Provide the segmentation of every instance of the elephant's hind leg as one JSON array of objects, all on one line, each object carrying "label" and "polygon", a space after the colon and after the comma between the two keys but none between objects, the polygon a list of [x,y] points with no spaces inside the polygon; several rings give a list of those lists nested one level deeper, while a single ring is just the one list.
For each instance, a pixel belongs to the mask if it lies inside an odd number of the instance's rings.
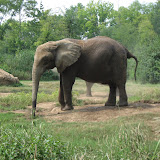
[{"label": "elephant's hind leg", "polygon": [[118,105],[121,106],[128,106],[128,98],[126,93],[125,84],[121,84],[123,85],[118,85],[119,91],[119,101]]},{"label": "elephant's hind leg", "polygon": [[88,82],[86,80],[86,96],[88,97],[92,97],[91,89],[94,83]]},{"label": "elephant's hind leg", "polygon": [[112,84],[109,85],[110,90],[108,100],[105,104],[105,106],[115,106],[116,104],[116,85]]}]

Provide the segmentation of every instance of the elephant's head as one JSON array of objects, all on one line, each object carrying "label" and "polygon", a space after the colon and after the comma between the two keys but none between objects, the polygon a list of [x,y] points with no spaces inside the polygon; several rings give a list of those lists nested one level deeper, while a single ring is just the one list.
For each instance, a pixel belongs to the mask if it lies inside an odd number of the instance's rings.
[{"label": "elephant's head", "polygon": [[54,41],[48,42],[37,47],[37,49],[34,58],[34,62],[32,72],[32,116],[35,116],[36,103],[37,99],[37,94],[39,86],[39,83],[41,75],[48,69],[52,69],[52,68],[56,67],[59,73],[62,73],[66,68],[67,67],[73,64],[77,61],[80,56],[81,52],[80,51],[81,47],[78,45],[69,41],[65,40],[61,40],[59,41]]}]

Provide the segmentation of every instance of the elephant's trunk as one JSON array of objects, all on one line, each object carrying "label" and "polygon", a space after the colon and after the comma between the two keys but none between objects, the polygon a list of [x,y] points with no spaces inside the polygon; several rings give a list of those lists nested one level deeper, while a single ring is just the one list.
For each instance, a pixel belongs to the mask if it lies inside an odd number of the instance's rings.
[{"label": "elephant's trunk", "polygon": [[33,64],[32,77],[32,116],[34,119],[35,115],[36,105],[37,101],[37,97],[39,85],[40,78],[43,72],[42,70],[34,65]]}]

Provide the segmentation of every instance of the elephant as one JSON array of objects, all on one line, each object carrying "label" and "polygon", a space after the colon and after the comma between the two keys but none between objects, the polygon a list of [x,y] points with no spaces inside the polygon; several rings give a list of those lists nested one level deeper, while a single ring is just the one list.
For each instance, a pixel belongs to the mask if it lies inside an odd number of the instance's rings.
[{"label": "elephant", "polygon": [[88,97],[92,97],[92,94],[91,89],[94,83],[89,82],[85,81],[86,83],[86,96]]},{"label": "elephant", "polygon": [[128,99],[125,87],[126,83],[127,63],[127,59],[132,58],[136,61],[136,63],[134,75],[136,80],[136,72],[138,64],[137,58],[132,54],[122,45],[118,42],[108,37],[102,36],[98,36],[93,38],[84,40],[72,39],[68,38],[57,41],[50,41],[38,46],[35,53],[34,57],[34,61],[32,71],[32,116],[35,117],[36,106],[37,100],[37,96],[39,85],[40,78],[43,73],[47,70],[56,67],[60,75],[59,103],[60,103],[62,111],[65,111],[74,109],[72,103],[72,88],[76,77],[92,83],[98,83],[108,85],[110,89],[108,99],[105,104],[105,106],[116,106],[116,87],[119,91],[119,106],[128,106]]},{"label": "elephant", "polygon": [[[89,82],[85,81],[86,85],[86,96],[88,97],[92,97],[91,89],[94,83]],[[55,68],[53,69],[51,69],[54,74],[57,74],[58,74],[59,79],[60,79],[59,74],[57,72],[57,69]]]}]

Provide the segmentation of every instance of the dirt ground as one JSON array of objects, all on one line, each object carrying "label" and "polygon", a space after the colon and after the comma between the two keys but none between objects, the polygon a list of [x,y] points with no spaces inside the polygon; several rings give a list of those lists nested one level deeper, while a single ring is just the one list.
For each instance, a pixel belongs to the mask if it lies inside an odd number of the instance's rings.
[{"label": "dirt ground", "polygon": [[[147,104],[139,102],[137,103],[131,104],[127,107],[120,108],[118,107],[107,107],[103,106],[103,104],[90,105],[80,106],[75,106],[73,111],[65,111],[65,112],[60,110],[60,107],[56,107],[54,103],[50,102],[47,103],[41,103],[37,105],[37,112],[36,114],[43,117],[48,120],[57,120],[67,122],[93,122],[106,121],[112,119],[113,119],[124,116],[130,116],[138,114],[155,113],[160,113],[160,104]],[[156,117],[160,119],[160,114],[159,117]],[[32,106],[28,107],[31,108],[31,107]],[[27,110],[30,111],[30,110],[31,109]]]},{"label": "dirt ground", "polygon": [[[68,111],[61,111],[60,107],[57,107],[55,103],[53,102],[47,102],[45,103],[41,103],[37,104],[37,106],[36,115],[41,116],[46,119],[49,120],[55,120],[67,122],[103,122],[112,119],[119,118],[117,117],[130,116],[140,114],[152,113],[157,114],[157,115],[156,119],[160,121],[160,105],[159,103],[153,104],[145,103],[141,102],[131,103],[126,107],[117,107],[113,106],[109,107],[104,106],[104,104],[93,104],[82,106],[74,106],[74,110]],[[105,93],[95,92],[94,92],[92,97],[87,97],[83,94],[78,98],[83,99],[87,99],[93,102],[98,103],[98,102],[106,99],[106,97]],[[17,113],[23,113],[27,115],[31,114],[31,106],[28,106],[26,110],[20,110],[14,111]]]},{"label": "dirt ground", "polygon": [[[126,107],[113,107],[115,106],[109,107],[105,107],[104,104],[97,104],[99,101],[101,102],[106,100],[107,95],[104,95],[107,93],[98,92],[94,92],[92,97],[87,97],[83,94],[79,97],[80,99],[85,100],[89,100],[96,103],[96,104],[93,104],[81,106],[74,106],[74,110],[68,111],[61,111],[60,107],[57,107],[55,103],[53,102],[40,103],[38,104],[37,105],[36,115],[42,117],[48,121],[52,121],[53,120],[57,121],[70,122],[103,122],[121,117],[127,117],[135,115],[141,115],[143,118],[143,115],[150,113],[151,114],[155,114],[155,117],[154,117],[146,122],[152,127],[154,134],[158,137],[160,137],[160,103],[153,104],[145,103],[141,102],[131,103]],[[30,117],[31,113],[31,106],[28,106],[27,109],[23,110],[17,110],[13,112],[18,113],[22,113],[26,115],[28,117]],[[9,94],[1,93],[0,92],[0,96],[6,96],[10,94],[8,93]]]}]

